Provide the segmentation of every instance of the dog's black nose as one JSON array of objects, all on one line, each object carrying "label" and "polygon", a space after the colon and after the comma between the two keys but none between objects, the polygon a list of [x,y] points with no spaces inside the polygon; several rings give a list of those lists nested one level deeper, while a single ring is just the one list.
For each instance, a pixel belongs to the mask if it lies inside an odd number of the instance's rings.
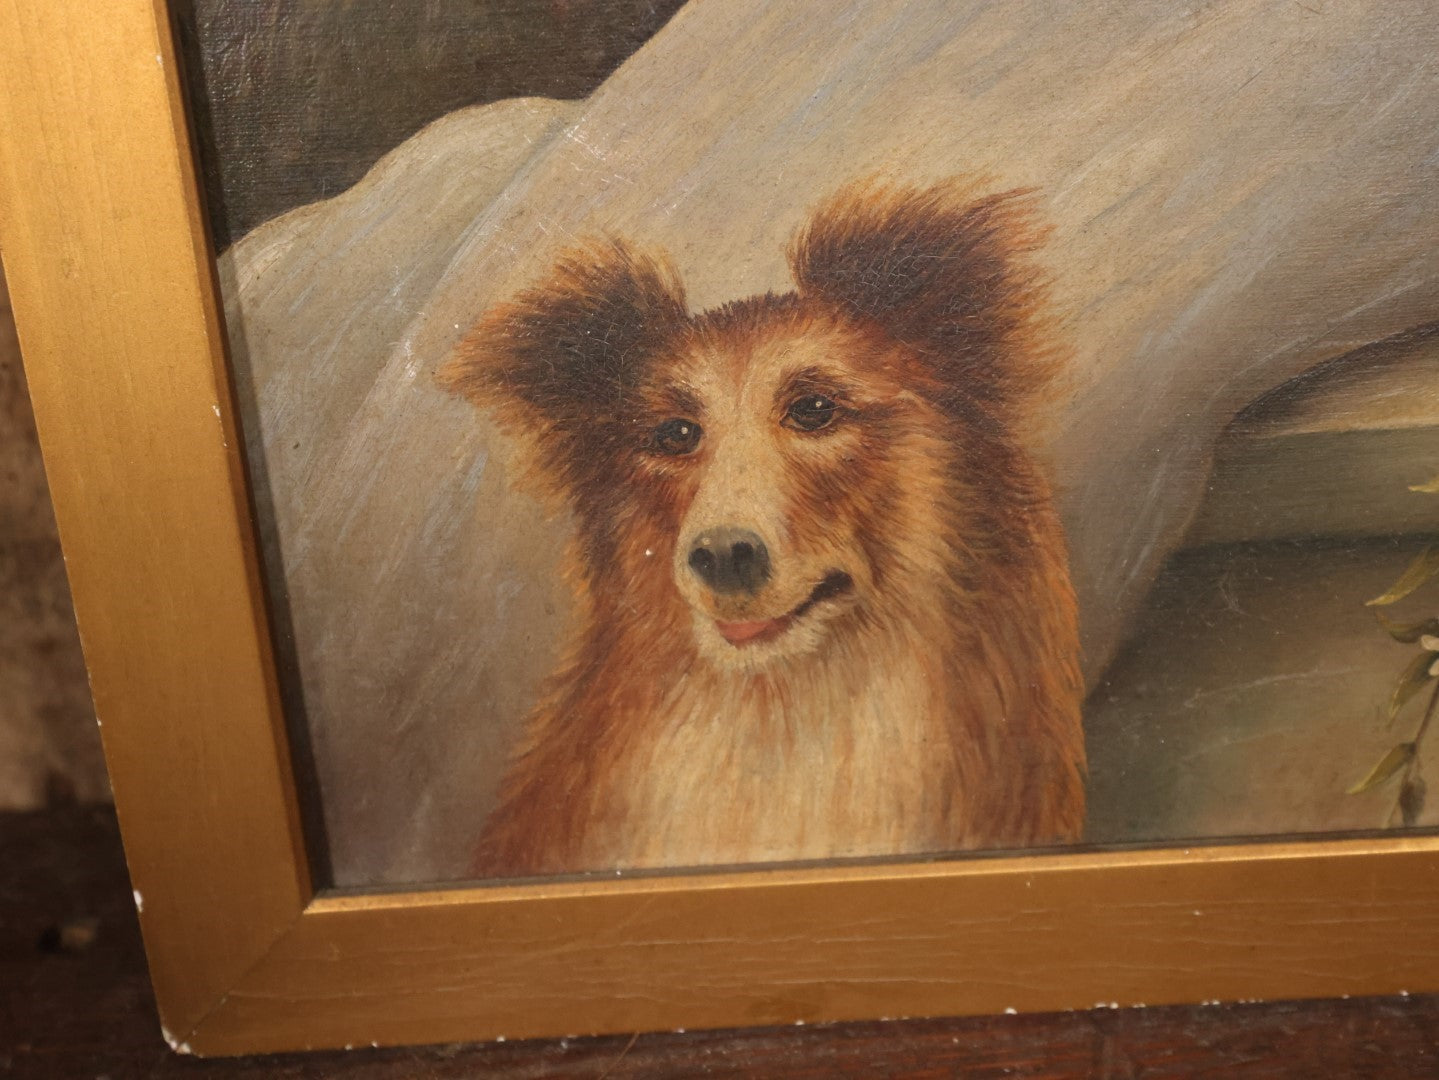
[{"label": "dog's black nose", "polygon": [[770,577],[770,562],[767,550],[759,536],[750,530],[727,527],[706,530],[695,540],[688,558],[689,567],[709,588],[718,593],[729,593],[739,591],[757,592]]}]

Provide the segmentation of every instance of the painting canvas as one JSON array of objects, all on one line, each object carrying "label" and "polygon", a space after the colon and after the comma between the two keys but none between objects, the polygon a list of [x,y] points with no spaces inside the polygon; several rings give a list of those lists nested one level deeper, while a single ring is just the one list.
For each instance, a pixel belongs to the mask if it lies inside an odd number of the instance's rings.
[{"label": "painting canvas", "polygon": [[768,0],[608,3],[508,0],[465,6],[196,0],[177,9],[290,731],[317,869],[338,887],[641,872],[823,860],[963,857],[1075,845],[1177,844],[1432,827],[1426,791],[1439,664],[1439,23],[1406,5],[908,0],[814,5]]}]

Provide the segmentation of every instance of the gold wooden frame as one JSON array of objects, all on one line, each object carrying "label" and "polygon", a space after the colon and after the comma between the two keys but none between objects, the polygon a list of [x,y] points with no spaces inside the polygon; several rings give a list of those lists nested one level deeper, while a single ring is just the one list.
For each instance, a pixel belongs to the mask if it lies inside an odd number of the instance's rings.
[{"label": "gold wooden frame", "polygon": [[734,873],[341,896],[318,895],[309,878],[278,696],[212,270],[163,0],[112,0],[101,14],[79,0],[2,0],[0,25],[0,238],[161,1017],[173,1043],[203,1053],[828,1020],[1239,999],[1315,997],[1439,989],[1439,837],[1380,838]]}]

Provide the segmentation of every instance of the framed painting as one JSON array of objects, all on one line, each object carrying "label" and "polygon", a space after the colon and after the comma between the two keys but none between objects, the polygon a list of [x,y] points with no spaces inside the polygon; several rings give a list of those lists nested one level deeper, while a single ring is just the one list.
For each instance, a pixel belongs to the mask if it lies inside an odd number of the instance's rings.
[{"label": "framed painting", "polygon": [[1392,5],[949,3],[491,3],[466,7],[122,1],[99,23],[78,6],[18,0],[0,14],[3,252],[160,1011],[172,1046],[200,1053],[1439,989],[1439,845],[1425,788],[1439,680],[1439,115],[1438,24]]}]

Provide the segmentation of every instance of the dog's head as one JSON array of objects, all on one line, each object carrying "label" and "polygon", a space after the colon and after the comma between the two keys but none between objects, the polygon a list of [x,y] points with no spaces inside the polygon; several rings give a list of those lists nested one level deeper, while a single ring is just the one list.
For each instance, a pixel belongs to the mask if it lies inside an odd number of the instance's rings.
[{"label": "dog's head", "polygon": [[446,385],[487,409],[524,444],[539,487],[576,513],[582,566],[592,594],[664,595],[679,608],[701,654],[723,664],[751,667],[817,649],[838,630],[895,618],[895,606],[924,603],[924,586],[953,585],[955,560],[991,541],[962,525],[1001,483],[978,448],[1008,444],[1019,416],[1049,373],[1032,327],[1034,285],[1014,256],[1033,243],[1021,192],[977,198],[959,184],[900,190],[865,183],[843,191],[821,207],[791,245],[794,292],[754,297],[691,317],[679,281],[665,263],[610,240],[568,251],[545,281],[490,311],[468,334],[440,377]]}]

